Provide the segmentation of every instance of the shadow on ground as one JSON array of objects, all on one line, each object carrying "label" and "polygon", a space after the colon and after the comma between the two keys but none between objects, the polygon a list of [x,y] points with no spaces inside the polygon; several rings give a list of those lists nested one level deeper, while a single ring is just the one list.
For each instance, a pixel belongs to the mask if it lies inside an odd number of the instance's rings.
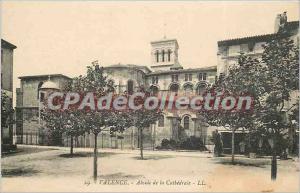
[{"label": "shadow on ground", "polygon": [[242,166],[257,167],[262,168],[266,168],[267,165],[270,165],[270,160],[262,159],[256,159],[244,158],[242,159],[236,158],[233,164],[231,161],[231,158],[229,157],[217,157],[219,158],[215,158],[215,163],[219,164],[228,165]]},{"label": "shadow on ground", "polygon": [[37,170],[35,170],[31,168],[13,168],[11,169],[2,169],[2,176],[5,177],[9,177],[26,176],[32,176],[40,172]]},{"label": "shadow on ground", "polygon": [[152,155],[148,156],[144,156],[144,159],[140,159],[142,158],[139,156],[133,157],[133,159],[137,160],[156,160],[167,159],[172,158],[175,156],[163,155]]},{"label": "shadow on ground", "polygon": [[0,155],[2,156],[2,158],[13,156],[16,156],[28,154],[37,153],[46,151],[55,150],[59,150],[55,148],[42,148],[26,147],[17,147],[17,150],[15,151]]},{"label": "shadow on ground", "polygon": [[[86,157],[93,157],[93,152],[77,152],[72,155],[70,153],[66,154],[60,154],[59,157],[67,158],[71,158]],[[116,153],[106,152],[98,152],[98,156],[96,157],[108,157],[113,155]]]}]

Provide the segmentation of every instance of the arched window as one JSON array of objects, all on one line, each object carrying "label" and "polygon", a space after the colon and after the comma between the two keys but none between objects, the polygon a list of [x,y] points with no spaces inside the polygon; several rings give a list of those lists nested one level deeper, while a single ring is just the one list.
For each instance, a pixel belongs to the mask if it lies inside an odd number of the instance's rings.
[{"label": "arched window", "polygon": [[189,130],[190,128],[190,120],[189,116],[185,116],[183,120],[184,124],[183,122],[183,126],[185,130]]},{"label": "arched window", "polygon": [[158,123],[158,127],[164,127],[164,117],[162,114],[159,118]]},{"label": "arched window", "polygon": [[153,95],[157,95],[159,91],[158,87],[153,85],[150,87],[150,93]]},{"label": "arched window", "polygon": [[170,63],[171,57],[171,50],[168,50],[168,60]]},{"label": "arched window", "polygon": [[177,84],[172,84],[170,87],[170,91],[173,92],[177,93],[179,89],[179,85]]},{"label": "arched window", "polygon": [[133,94],[133,89],[134,91],[133,85],[133,81],[132,80],[128,80],[127,85],[127,92],[129,95]]},{"label": "arched window", "polygon": [[155,53],[156,61],[157,62],[159,62],[159,51],[157,49]]},{"label": "arched window", "polygon": [[166,61],[165,60],[165,52],[166,51],[162,50],[162,62]]},{"label": "arched window", "polygon": [[185,94],[187,95],[192,94],[193,90],[193,86],[190,84],[186,84],[184,87]]},{"label": "arched window", "polygon": [[206,85],[204,84],[198,84],[197,88],[196,89],[196,93],[197,95],[201,95],[205,92],[206,88]]}]

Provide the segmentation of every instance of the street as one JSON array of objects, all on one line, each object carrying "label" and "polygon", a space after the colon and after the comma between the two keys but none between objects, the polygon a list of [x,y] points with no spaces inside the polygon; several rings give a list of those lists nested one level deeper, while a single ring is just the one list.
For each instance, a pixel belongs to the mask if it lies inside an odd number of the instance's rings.
[{"label": "street", "polygon": [[19,145],[18,149],[22,152],[6,156],[2,160],[2,190],[23,192],[36,191],[116,191],[124,192],[133,191],[149,191],[149,186],[154,191],[188,191],[192,192],[215,191],[223,192],[234,191],[257,191],[262,192],[285,191],[297,191],[298,187],[298,183],[299,161],[288,160],[278,161],[278,177],[275,183],[270,180],[270,160],[265,158],[255,159],[251,159],[240,156],[236,157],[237,165],[230,165],[230,157],[214,158],[212,154],[199,152],[150,151],[145,151],[145,160],[139,160],[139,150],[99,149],[98,166],[98,180],[95,184],[92,178],[92,149],[75,148],[75,156],[69,157],[69,149],[64,147],[44,147]]}]

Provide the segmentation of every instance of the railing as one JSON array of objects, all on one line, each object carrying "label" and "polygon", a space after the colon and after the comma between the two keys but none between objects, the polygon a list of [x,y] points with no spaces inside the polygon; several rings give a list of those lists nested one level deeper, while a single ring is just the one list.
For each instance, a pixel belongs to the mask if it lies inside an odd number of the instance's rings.
[{"label": "railing", "polygon": [[[112,136],[108,133],[100,133],[97,137],[97,144],[98,148],[130,149],[139,148],[139,138],[137,134],[129,133],[124,134],[117,136]],[[17,135],[17,144],[36,145],[47,145],[60,146],[71,147],[71,136],[61,136],[53,140],[48,137],[44,135],[39,135],[39,132],[29,132],[27,133],[23,133],[23,135]],[[90,148],[94,147],[94,134],[87,134],[77,137],[73,137],[73,143],[74,147]],[[145,136],[144,134],[143,141],[143,145],[145,149],[154,149],[155,145],[154,144],[154,140],[153,136]]]}]

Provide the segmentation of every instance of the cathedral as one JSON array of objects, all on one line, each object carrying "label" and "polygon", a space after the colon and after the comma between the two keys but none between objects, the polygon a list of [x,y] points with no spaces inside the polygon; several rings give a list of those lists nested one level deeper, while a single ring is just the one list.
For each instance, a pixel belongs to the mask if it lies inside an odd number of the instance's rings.
[{"label": "cathedral", "polygon": [[[183,68],[179,61],[178,56],[179,45],[176,39],[161,39],[163,40],[151,42],[151,67],[141,65],[127,64],[117,64],[104,67],[104,72],[115,84],[115,90],[117,94],[127,93],[132,94],[142,87],[150,91],[154,94],[169,94],[171,93],[188,96],[201,94],[207,87],[215,82],[217,70],[217,66],[198,68]],[[52,145],[58,144],[68,146],[70,142],[68,138],[63,136],[54,141],[48,138],[49,133],[45,130],[40,129],[41,124],[39,101],[43,96],[43,91],[48,89],[55,90],[62,90],[71,79],[65,75],[57,74],[47,74],[49,75],[26,76],[18,77],[21,81],[21,88],[17,88],[17,101],[16,105],[17,115],[17,136],[18,143]],[[193,136],[196,137],[206,144],[211,143],[208,137],[211,132],[210,127],[194,112],[188,110],[165,111],[158,122],[145,131],[144,146],[150,148],[159,147],[164,139],[177,141],[180,139],[185,139]],[[124,133],[112,136],[108,133],[103,133],[99,138],[99,144],[103,147],[114,147],[135,148],[139,146],[138,129],[133,127],[128,129]],[[93,136],[88,135],[80,137],[76,140],[76,145],[80,147],[90,147],[93,143]]]},{"label": "cathedral", "polygon": [[[226,76],[229,68],[237,62],[240,53],[260,59],[263,52],[263,45],[269,41],[281,37],[287,37],[299,45],[299,21],[287,21],[286,13],[276,15],[274,33],[245,37],[241,37],[218,41],[217,63],[216,66],[197,68],[184,68],[179,61],[179,45],[176,39],[164,39],[151,42],[151,65],[147,66],[131,64],[116,64],[104,67],[104,72],[115,84],[115,91],[119,94],[126,93],[131,94],[137,91],[141,87],[145,88],[155,95],[160,95],[174,93],[181,96],[201,95],[210,85],[214,84],[218,77]],[[62,90],[66,84],[73,79],[61,74],[48,74],[46,75],[23,76],[19,78],[21,82],[20,87],[16,91],[16,125],[17,143],[49,145],[58,145],[69,146],[70,140],[67,136],[54,137],[58,140],[54,141],[44,136],[50,136],[41,127],[43,124],[40,118],[40,110],[39,101],[43,96],[43,91],[48,90]],[[170,111],[164,110],[163,114],[157,122],[149,128],[144,131],[144,147],[154,149],[161,146],[163,141],[170,140],[176,141],[196,138],[209,149],[212,144],[211,137],[213,132],[216,128],[207,124],[200,115],[191,110],[182,110]],[[99,147],[106,148],[129,148],[133,149],[139,147],[139,132],[137,128],[131,127],[123,133],[112,135],[109,133],[102,133],[98,137],[99,143]],[[217,128],[222,136],[223,141],[224,151],[230,152],[231,146],[231,131],[222,128]],[[75,144],[78,147],[92,147],[94,138],[92,135],[87,134],[76,139]],[[291,100],[287,102],[284,109],[289,109],[297,100],[299,96],[299,92],[295,91],[291,93]],[[235,147],[244,139],[246,131],[237,129],[236,134]],[[297,139],[299,135],[299,130],[292,132],[292,144],[298,144]]]},{"label": "cathedral", "polygon": [[[114,81],[117,93],[122,93],[126,92],[130,94],[137,91],[141,87],[147,88],[151,93],[160,95],[174,93],[183,96],[199,95],[210,85],[215,83],[217,70],[217,66],[213,66],[200,68],[183,68],[178,59],[178,52],[179,46],[176,39],[163,39],[163,40],[151,42],[151,67],[129,64],[118,64],[105,67],[103,68],[108,77]],[[159,146],[163,139],[172,139],[176,141],[193,136],[199,138],[201,138],[203,143],[209,143],[208,134],[213,130],[195,113],[188,109],[187,110],[165,111],[163,115],[156,124],[151,126],[151,136],[155,136],[154,146]]]}]

